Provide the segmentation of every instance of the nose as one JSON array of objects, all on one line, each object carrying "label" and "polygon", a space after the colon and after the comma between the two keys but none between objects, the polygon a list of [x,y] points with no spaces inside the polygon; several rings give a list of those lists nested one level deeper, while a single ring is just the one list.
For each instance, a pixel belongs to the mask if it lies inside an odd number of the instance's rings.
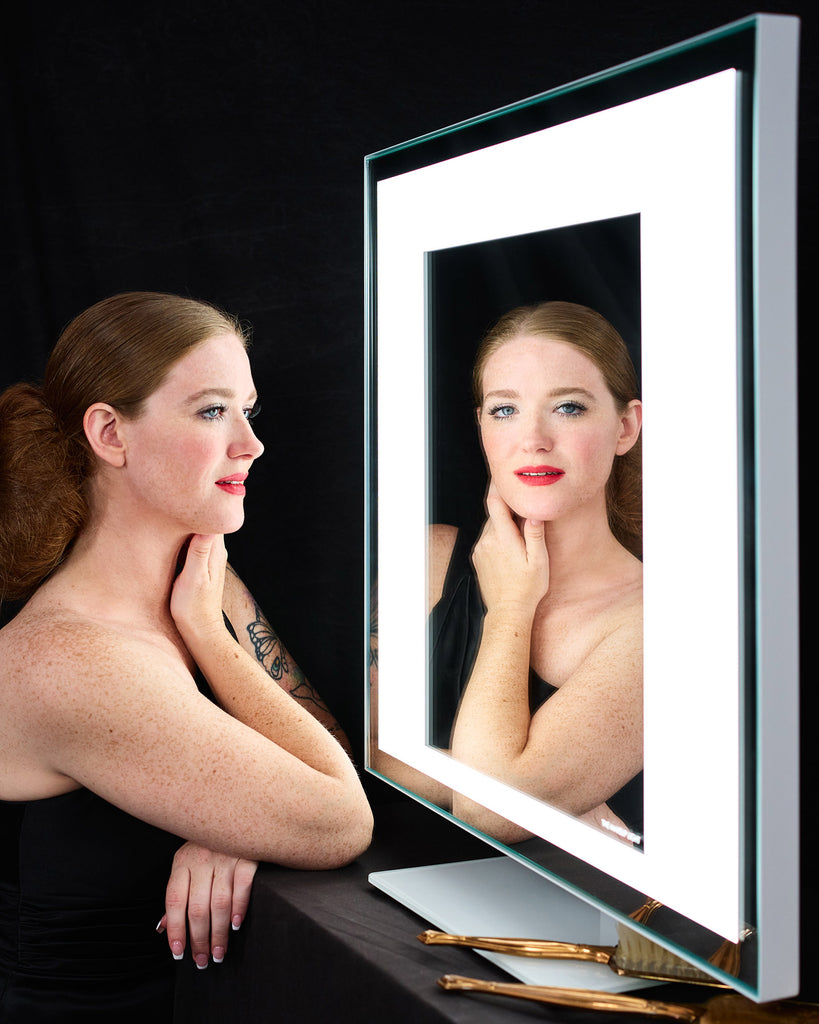
[{"label": "nose", "polygon": [[534,414],[527,419],[522,437],[522,446],[524,451],[533,453],[540,451],[550,452],[554,445],[553,433],[545,416]]},{"label": "nose", "polygon": [[232,458],[244,458],[257,459],[264,451],[264,446],[253,430],[252,424],[243,414],[237,424],[235,435],[230,444],[227,454]]}]

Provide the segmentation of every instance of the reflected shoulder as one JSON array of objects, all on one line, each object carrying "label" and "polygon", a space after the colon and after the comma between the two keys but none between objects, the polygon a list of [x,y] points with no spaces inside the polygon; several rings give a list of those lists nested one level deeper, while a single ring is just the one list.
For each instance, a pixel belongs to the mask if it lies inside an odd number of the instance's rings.
[{"label": "reflected shoulder", "polygon": [[458,527],[444,524],[431,524],[428,528],[428,557],[429,561],[428,582],[428,612],[439,601],[442,594],[447,572],[458,534]]}]

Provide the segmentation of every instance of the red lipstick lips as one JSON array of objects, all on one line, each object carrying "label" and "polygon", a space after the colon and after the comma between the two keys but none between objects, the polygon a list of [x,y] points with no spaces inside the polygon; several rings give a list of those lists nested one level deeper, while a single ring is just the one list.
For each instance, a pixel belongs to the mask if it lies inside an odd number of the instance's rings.
[{"label": "red lipstick lips", "polygon": [[529,486],[547,486],[553,484],[559,480],[565,475],[563,470],[546,465],[520,467],[514,471],[516,476],[520,481]]},{"label": "red lipstick lips", "polygon": [[219,488],[228,493],[241,496],[245,496],[246,490],[244,483],[248,474],[236,474],[219,480],[215,483]]}]

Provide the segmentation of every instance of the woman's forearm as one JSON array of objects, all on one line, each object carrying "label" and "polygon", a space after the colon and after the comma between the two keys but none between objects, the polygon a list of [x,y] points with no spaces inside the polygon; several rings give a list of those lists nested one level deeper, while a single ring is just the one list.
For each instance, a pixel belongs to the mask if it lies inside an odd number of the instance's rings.
[{"label": "woman's forearm", "polygon": [[248,726],[322,774],[338,778],[346,777],[352,770],[349,759],[339,744],[319,722],[277,685],[247,651],[225,630],[221,635],[188,633],[185,639],[190,652],[224,710],[239,721]]},{"label": "woman's forearm", "polygon": [[530,647],[533,613],[529,606],[509,603],[490,609],[485,616],[480,646],[474,667],[460,704],[453,729],[452,752],[455,757],[475,768],[502,779],[526,746],[531,718],[529,704],[529,677]]}]

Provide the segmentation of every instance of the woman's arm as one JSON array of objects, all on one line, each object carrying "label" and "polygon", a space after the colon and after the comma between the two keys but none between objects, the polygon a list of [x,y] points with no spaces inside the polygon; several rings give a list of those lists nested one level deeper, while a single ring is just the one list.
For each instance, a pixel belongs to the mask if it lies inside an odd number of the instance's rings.
[{"label": "woman's arm", "polygon": [[[227,952],[230,931],[239,929],[246,911],[258,862],[232,857],[187,841],[176,854],[166,893],[166,913],[161,920],[159,930],[166,933],[170,949],[176,958],[181,957],[189,938],[191,955],[201,969],[207,965],[211,956],[214,963],[221,963]],[[352,751],[346,735],[312,686],[308,682],[263,614],[259,606],[229,563],[226,568],[223,608],[240,642],[282,689],[299,702],[337,739],[351,758]]]},{"label": "woman's arm", "polygon": [[315,689],[308,681],[266,618],[252,595],[228,563],[225,579],[223,608],[235,631],[239,642],[277,684],[299,703],[336,738],[348,755],[352,758],[352,749],[346,734]]},{"label": "woman's arm", "polygon": [[[453,796],[451,789],[380,749],[378,742],[378,712],[379,690],[378,647],[378,594],[376,585],[371,596],[371,609],[369,659],[370,713],[370,740],[371,766],[388,778],[444,809],[450,810]],[[453,526],[432,524],[428,532],[428,571],[427,614],[441,597],[458,530]]]},{"label": "woman's arm", "polygon": [[213,850],[252,860],[267,860],[298,868],[327,868],[347,863],[365,849],[371,838],[372,815],[351,761],[325,728],[268,677],[262,666],[229,635],[221,616],[225,559],[222,538],[194,538],[172,594],[172,612],[185,642],[225,711],[200,695],[174,653],[140,637],[137,631],[67,621],[49,628],[49,637],[30,636],[30,660],[49,643],[54,659],[49,667],[41,657],[37,677],[24,669],[31,692],[25,717],[26,743],[31,755],[53,772],[64,775],[135,816]]},{"label": "woman's arm", "polygon": [[[486,611],[477,658],[459,706],[452,732],[452,753],[455,758],[485,773],[511,783],[509,776],[510,756],[526,746],[531,718],[528,687],[532,628],[536,609],[548,588],[548,556],[543,538],[543,524],[526,524],[522,535],[509,510],[490,484],[486,500],[488,517],[481,535],[472,553]],[[453,793],[453,813],[470,824],[506,842],[519,842],[531,835],[513,823],[459,794]]]},{"label": "woman's arm", "polygon": [[[529,707],[528,685],[532,626],[538,604],[548,591],[548,560],[542,523],[525,522],[522,534],[504,503],[490,490],[487,500],[489,520],[473,555],[487,611],[478,657],[460,706],[453,733],[452,754],[475,768],[578,816],[596,812],[605,801],[640,770],[642,758],[642,623],[636,611],[627,615],[605,635],[554,695],[532,717]],[[456,795],[454,812],[476,826],[511,842],[526,836],[500,817]]]},{"label": "woman's arm", "polygon": [[370,702],[369,715],[369,733],[370,765],[374,770],[444,809],[451,809],[452,790],[380,749],[378,739],[378,711],[379,689],[378,648],[378,605],[376,584],[371,597],[371,612],[369,642],[369,661],[368,665]]}]

